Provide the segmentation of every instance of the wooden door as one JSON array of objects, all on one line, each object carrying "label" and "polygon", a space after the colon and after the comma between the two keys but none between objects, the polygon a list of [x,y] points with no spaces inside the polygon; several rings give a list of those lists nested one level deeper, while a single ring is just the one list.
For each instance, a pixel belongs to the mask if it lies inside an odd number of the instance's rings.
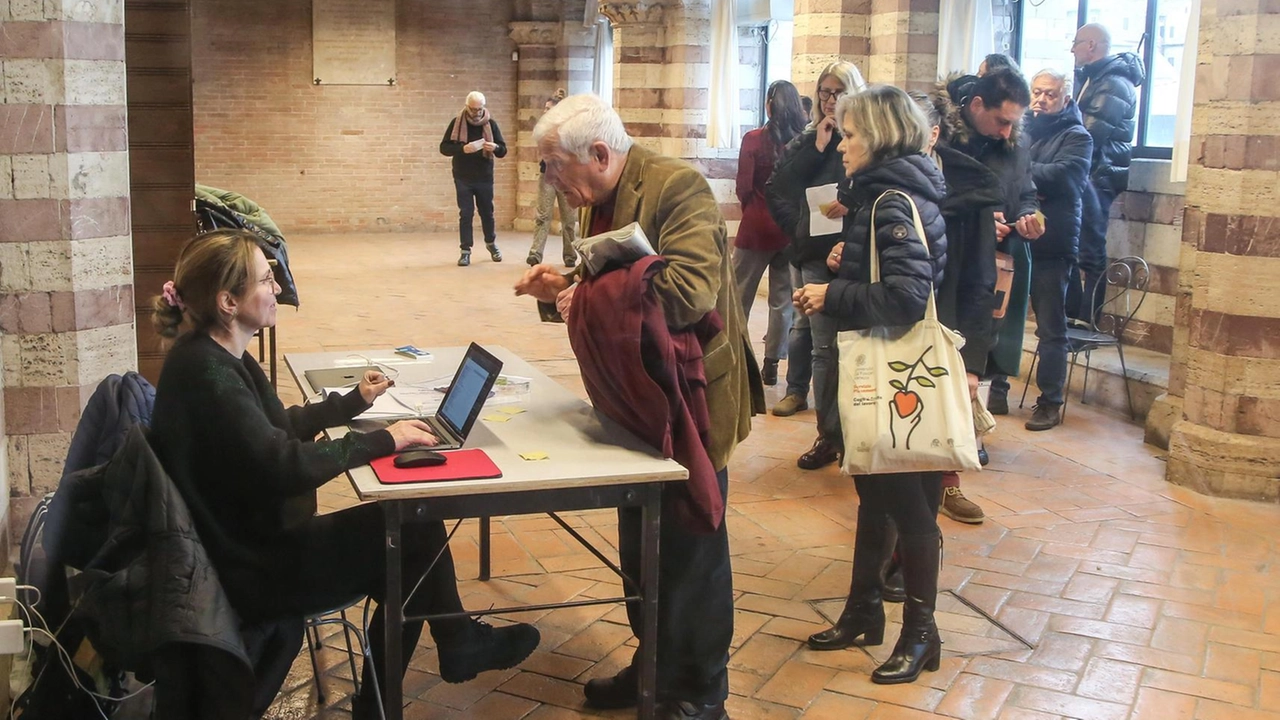
[{"label": "wooden door", "polygon": [[132,233],[139,371],[153,383],[157,382],[165,354],[152,327],[150,301],[171,277],[178,249],[196,230],[193,209],[195,180],[191,72],[191,17],[189,0],[125,0],[125,35]]}]

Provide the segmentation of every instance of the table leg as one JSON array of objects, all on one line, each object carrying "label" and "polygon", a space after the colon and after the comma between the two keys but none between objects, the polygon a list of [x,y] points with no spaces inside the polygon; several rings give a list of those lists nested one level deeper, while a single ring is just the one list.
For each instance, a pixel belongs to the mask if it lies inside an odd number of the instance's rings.
[{"label": "table leg", "polygon": [[483,581],[489,580],[491,576],[491,524],[489,516],[483,516],[479,518],[479,579]]},{"label": "table leg", "polygon": [[401,534],[403,519],[402,503],[392,501],[382,503],[385,515],[386,533],[386,591],[383,608],[385,614],[384,629],[384,654],[382,686],[383,690],[382,696],[385,720],[402,720],[403,702],[403,679],[400,669],[402,665],[402,632],[404,623],[401,554]]},{"label": "table leg", "polygon": [[661,485],[651,484],[644,489],[645,500],[642,510],[642,530],[641,577],[639,581],[642,595],[642,635],[640,639],[640,670],[638,719],[647,720],[656,716],[657,631],[658,621],[659,544],[661,520]]}]

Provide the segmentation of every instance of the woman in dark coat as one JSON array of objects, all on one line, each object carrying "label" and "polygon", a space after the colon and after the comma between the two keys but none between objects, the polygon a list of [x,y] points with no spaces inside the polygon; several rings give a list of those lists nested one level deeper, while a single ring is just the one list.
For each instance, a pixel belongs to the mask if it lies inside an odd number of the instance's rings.
[{"label": "woman in dark coat", "polygon": [[[813,124],[789,144],[765,190],[771,215],[792,240],[792,264],[799,269],[800,278],[796,285],[827,282],[834,276],[826,265],[826,256],[841,237],[839,232],[815,236],[810,233],[810,209],[806,197],[806,188],[842,183],[845,177],[838,148],[841,136],[833,114],[840,97],[860,91],[866,85],[853,63],[838,61],[825,68],[819,78],[815,99]],[[798,365],[797,356],[804,344],[803,332],[811,334],[813,384],[819,436],[813,446],[798,459],[797,464],[804,469],[816,469],[838,461],[844,452],[836,400],[837,373],[836,369],[835,322],[823,316],[814,316],[805,323],[797,319],[791,352],[791,365]],[[807,408],[807,380],[793,375],[789,366],[787,394],[774,409],[774,415],[786,416]],[[837,199],[822,211],[829,218],[843,218],[851,209]]]},{"label": "woman in dark coat", "polygon": [[797,90],[789,81],[779,80],[770,85],[766,95],[766,113],[769,119],[764,127],[750,131],[743,137],[737,172],[736,192],[742,207],[742,217],[734,242],[733,264],[745,318],[749,318],[759,284],[765,270],[769,272],[769,317],[762,376],[764,385],[772,386],[777,383],[778,360],[787,358],[788,340],[793,320],[791,297],[793,289],[787,250],[790,240],[769,214],[765,198],[765,186],[784,147],[804,129],[806,121]]},{"label": "woman in dark coat", "polygon": [[[930,137],[930,125],[918,106],[902,90],[889,86],[874,86],[861,93],[842,99],[836,112],[843,137],[840,148],[850,184],[844,198],[858,211],[846,224],[838,274],[828,283],[809,283],[795,292],[796,306],[810,316],[823,315],[835,321],[841,330],[912,324],[923,318],[930,293],[942,283],[947,257],[946,225],[938,205],[944,197],[944,181],[935,163],[921,153]],[[923,472],[854,477],[859,503],[851,587],[844,611],[834,627],[809,638],[813,649],[828,650],[850,646],[860,635],[867,646],[882,643],[885,622],[880,582],[880,567],[888,549],[887,518],[898,526],[906,593],[902,631],[891,657],[871,674],[875,684],[894,684],[914,681],[922,671],[938,669],[941,643],[934,620],[941,537],[935,518],[941,494],[941,473]],[[870,282],[870,239],[874,235],[881,280]],[[912,202],[917,207],[926,237],[919,237],[913,221]],[[873,205],[876,211],[875,226],[870,223]]]}]

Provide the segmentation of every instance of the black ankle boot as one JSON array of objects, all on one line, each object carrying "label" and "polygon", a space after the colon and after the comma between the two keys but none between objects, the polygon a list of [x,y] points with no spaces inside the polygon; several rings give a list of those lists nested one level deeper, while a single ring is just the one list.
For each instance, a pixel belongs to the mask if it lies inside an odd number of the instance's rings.
[{"label": "black ankle boot", "polygon": [[934,619],[940,558],[940,534],[934,533],[928,535],[904,536],[900,538],[906,593],[901,634],[889,659],[872,673],[872,681],[877,684],[901,684],[915,681],[923,671],[936,671],[940,666],[941,642]]},{"label": "black ankle boot", "polygon": [[484,622],[472,621],[469,631],[438,645],[439,666],[441,678],[449,683],[459,683],[469,681],[484,671],[512,668],[527,658],[538,645],[540,638],[539,631],[531,625],[521,623],[496,628]]},{"label": "black ankle boot", "polygon": [[853,571],[850,592],[841,616],[832,628],[812,635],[808,639],[808,646],[815,650],[837,650],[855,645],[858,638],[863,637],[863,646],[875,646],[883,643],[885,619],[880,589],[880,575],[886,543],[886,529],[883,522],[864,523],[860,515],[855,541]]}]

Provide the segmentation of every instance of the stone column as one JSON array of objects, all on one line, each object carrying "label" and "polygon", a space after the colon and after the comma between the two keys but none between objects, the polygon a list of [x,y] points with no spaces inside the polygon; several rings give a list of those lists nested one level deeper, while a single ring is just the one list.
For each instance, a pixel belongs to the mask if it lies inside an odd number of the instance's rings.
[{"label": "stone column", "polygon": [[562,34],[562,24],[553,22],[513,22],[509,25],[511,38],[516,46],[518,54],[515,152],[517,164],[517,191],[514,229],[528,232],[534,228],[539,172],[539,158],[532,139],[532,129],[543,112],[544,104],[558,86],[558,55],[557,44]]},{"label": "stone column", "polygon": [[0,105],[0,323],[8,481],[14,513],[5,514],[11,531],[21,532],[33,501],[57,485],[71,436],[87,398],[107,374],[136,368],[130,233],[124,49],[123,0],[99,0],[84,3],[24,1],[0,2],[0,60],[3,64]]},{"label": "stone column", "polygon": [[613,22],[615,63],[614,104],[628,130],[638,144],[665,155],[685,159],[700,169],[708,180],[733,231],[740,213],[734,193],[738,149],[709,147],[705,138],[708,119],[711,48],[711,8],[708,0],[642,0],[638,2],[601,2],[601,12]]},{"label": "stone column", "polygon": [[867,78],[869,70],[872,6],[873,0],[795,0],[792,72],[792,81],[803,94],[812,95],[822,68],[836,60],[846,60],[854,63]]},{"label": "stone column", "polygon": [[559,81],[569,94],[575,94],[591,92],[593,86],[597,27],[584,27],[580,22],[570,19],[564,23],[562,37],[557,49],[557,73]]},{"label": "stone column", "polygon": [[939,22],[939,0],[872,0],[869,34],[869,82],[893,84],[908,90],[929,91],[936,81]]},{"label": "stone column", "polygon": [[1190,280],[1189,298],[1179,304],[1170,395],[1182,395],[1182,416],[1171,431],[1168,480],[1210,494],[1275,500],[1280,497],[1280,86],[1274,80],[1280,69],[1280,10],[1272,0],[1204,0],[1201,19],[1201,53],[1192,120],[1192,161],[1188,172],[1182,271]]}]

